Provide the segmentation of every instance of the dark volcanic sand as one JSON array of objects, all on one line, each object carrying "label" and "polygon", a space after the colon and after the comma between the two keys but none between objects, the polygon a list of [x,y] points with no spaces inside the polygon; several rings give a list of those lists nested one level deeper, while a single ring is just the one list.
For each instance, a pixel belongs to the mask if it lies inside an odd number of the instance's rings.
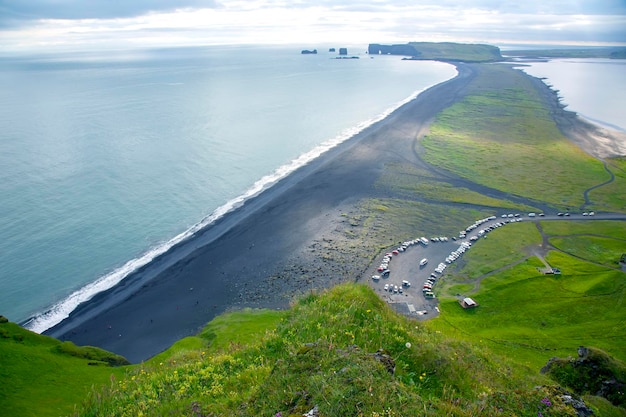
[{"label": "dark volcanic sand", "polygon": [[[125,279],[122,283],[79,307],[70,317],[45,333],[63,340],[70,340],[80,345],[94,345],[125,356],[132,362],[142,361],[165,349],[180,338],[197,333],[208,321],[233,306],[286,308],[294,293],[301,289],[286,288],[279,282],[268,283],[286,267],[284,263],[289,254],[306,252],[312,241],[320,238],[337,220],[342,209],[373,193],[373,185],[385,163],[397,160],[405,153],[411,153],[415,138],[424,131],[436,113],[455,102],[463,88],[475,76],[474,66],[458,65],[459,75],[424,92],[388,117],[305,166],[194,237]],[[334,282],[313,282],[310,287],[324,288]]]},{"label": "dark volcanic sand", "polygon": [[[142,361],[164,350],[180,338],[195,334],[212,318],[231,308],[252,307],[287,308],[293,296],[313,288],[324,288],[349,279],[341,274],[313,274],[314,278],[303,279],[304,271],[315,271],[319,267],[311,248],[326,237],[342,220],[341,213],[350,211],[361,199],[379,196],[382,191],[373,187],[385,164],[408,159],[419,160],[413,149],[416,137],[423,135],[436,114],[464,96],[465,88],[482,68],[479,64],[457,64],[459,75],[424,92],[383,120],[302,168],[187,241],[182,243],[145,267],[125,279],[122,283],[81,306],[66,320],[45,333],[81,345],[94,345],[125,356],[132,362]],[[550,90],[538,80],[537,86],[553,104],[555,112],[563,114]],[[360,270],[365,271],[369,265],[361,265]],[[302,264],[293,266],[293,258]]]}]

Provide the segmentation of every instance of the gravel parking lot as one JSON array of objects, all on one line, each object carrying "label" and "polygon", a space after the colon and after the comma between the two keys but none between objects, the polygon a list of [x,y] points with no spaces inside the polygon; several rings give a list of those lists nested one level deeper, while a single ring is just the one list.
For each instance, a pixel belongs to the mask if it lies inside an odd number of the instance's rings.
[{"label": "gravel parking lot", "polygon": [[[436,272],[438,265],[443,263],[447,266],[446,258],[452,253],[464,245],[468,246],[479,239],[487,235],[491,230],[521,221],[580,220],[614,220],[623,219],[625,215],[607,213],[596,215],[593,211],[583,213],[560,213],[547,215],[531,213],[525,214],[509,213],[478,220],[467,228],[464,236],[446,237],[426,238],[428,244],[420,243],[419,239],[409,242],[399,242],[397,247],[391,250],[387,267],[390,274],[385,275],[378,271],[379,265],[378,259],[363,277],[374,290],[397,311],[411,317],[423,320],[434,317],[439,314],[437,298],[425,298],[423,290],[423,285],[433,273],[438,277],[434,286],[435,288],[443,274]],[[386,255],[382,253],[380,262],[385,263]],[[419,265],[424,258],[429,259],[425,265]],[[408,281],[410,286],[403,285],[403,281]],[[372,276],[381,276],[373,280]],[[403,251],[400,247],[407,247]]]},{"label": "gravel parking lot", "polygon": [[[372,268],[369,280],[370,284],[380,296],[400,312],[419,318],[428,318],[438,315],[437,299],[426,299],[422,290],[424,282],[434,273],[439,276],[435,271],[439,263],[443,261],[450,253],[460,247],[461,242],[452,240],[433,242],[429,240],[428,246],[418,243],[408,246],[405,251],[392,256],[389,262],[390,275],[384,276],[377,280],[370,278],[375,275],[382,275],[376,269],[378,265]],[[393,291],[384,290],[385,285],[402,289],[402,293]],[[420,266],[421,259],[428,259],[428,264]],[[403,285],[403,281],[409,281],[410,286]]]}]

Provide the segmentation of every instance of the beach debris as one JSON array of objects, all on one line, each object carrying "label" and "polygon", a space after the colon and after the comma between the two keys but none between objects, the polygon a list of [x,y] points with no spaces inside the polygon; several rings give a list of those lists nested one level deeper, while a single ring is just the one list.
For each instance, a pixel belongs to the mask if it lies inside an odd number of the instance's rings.
[{"label": "beach debris", "polygon": [[313,409],[312,409],[308,412],[304,414],[303,413],[303,417],[319,417],[319,412],[318,407],[316,404]]}]

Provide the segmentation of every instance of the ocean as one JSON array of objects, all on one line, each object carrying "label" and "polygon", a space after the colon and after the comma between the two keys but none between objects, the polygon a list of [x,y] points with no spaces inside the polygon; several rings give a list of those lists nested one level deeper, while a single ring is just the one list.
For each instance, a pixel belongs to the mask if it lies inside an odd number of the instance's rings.
[{"label": "ocean", "polygon": [[[323,49],[316,55],[301,55],[299,49],[238,46],[71,53],[30,56],[0,56],[0,217],[0,314],[39,333],[62,320],[80,303],[111,287],[138,268],[330,148],[361,131],[425,89],[457,74],[453,66],[435,62],[403,61],[399,57],[358,54],[360,59],[339,60]],[[555,87],[569,109],[594,122],[618,130],[625,130],[626,80],[623,61],[577,59],[534,63],[523,70]]]},{"label": "ocean", "polygon": [[530,63],[528,67],[521,68],[527,73],[536,77],[545,78],[545,82],[557,91],[567,109],[573,111],[589,121],[601,126],[617,131],[626,132],[626,59],[555,59],[545,62],[538,62]]},{"label": "ocean", "polygon": [[39,333],[64,319],[79,303],[112,286],[138,268],[320,154],[382,118],[424,89],[453,77],[457,72],[452,65],[435,62],[402,61],[400,57],[359,55],[360,59],[333,59],[337,55],[322,50],[316,55],[301,55],[298,48],[238,46],[52,54],[0,56],[0,236],[0,314]]}]

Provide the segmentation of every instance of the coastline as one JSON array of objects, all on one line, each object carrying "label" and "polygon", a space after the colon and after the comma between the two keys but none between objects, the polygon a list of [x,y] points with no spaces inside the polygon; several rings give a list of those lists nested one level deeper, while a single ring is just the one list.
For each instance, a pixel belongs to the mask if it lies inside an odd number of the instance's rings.
[{"label": "coastline", "polygon": [[[191,238],[209,227],[223,216],[238,208],[248,200],[256,196],[299,168],[308,164],[319,156],[385,118],[398,108],[410,101],[427,88],[427,87],[414,92],[409,96],[385,109],[381,113],[353,125],[296,157],[263,176],[240,194],[225,202],[199,221],[168,240],[156,244],[134,258],[127,261],[122,265],[102,275],[74,291],[58,302],[20,321],[20,325],[38,333],[42,333],[55,326],[65,319],[80,305],[88,302],[99,293],[109,291],[132,273],[144,267],[174,247]],[[446,64],[450,68],[456,67]],[[452,74],[448,79],[454,78]],[[454,74],[458,73],[454,68]]]},{"label": "coastline", "polygon": [[529,58],[511,62],[513,67],[522,71],[533,80],[539,91],[544,91],[553,96],[547,101],[558,127],[565,136],[592,156],[602,160],[608,158],[626,155],[626,132],[618,126],[614,126],[604,122],[593,119],[573,110],[569,110],[560,102],[563,98],[553,86],[546,82],[546,78],[532,75],[521,68],[528,67],[527,63],[540,62],[548,62],[556,58]]},{"label": "coastline", "polygon": [[[370,265],[363,258],[333,271],[314,250],[321,242],[330,242],[331,250],[342,250],[341,245],[332,241],[333,233],[345,220],[346,213],[352,213],[360,200],[390,196],[387,191],[376,188],[375,183],[386,165],[415,159],[415,139],[425,133],[436,114],[464,97],[468,85],[481,70],[481,64],[457,64],[458,76],[428,89],[381,121],[376,123],[287,176],[266,190],[129,276],[118,285],[81,305],[65,320],[44,333],[65,340],[70,340],[80,345],[95,345],[124,356],[132,362],[142,361],[160,352],[183,337],[195,334],[211,319],[226,311],[245,307],[286,308],[294,297],[312,290],[325,288],[351,280],[357,280]],[[607,146],[596,140],[596,127],[561,106],[556,92],[538,78],[526,74],[543,97],[561,131],[571,140],[591,155],[614,155]],[[609,142],[614,144],[617,139],[610,135]]]},{"label": "coastline", "polygon": [[384,119],[376,123],[307,164],[231,212],[130,275],[113,288],[99,294],[73,311],[69,318],[43,333],[64,340],[70,340],[80,345],[94,345],[121,354],[133,362],[144,360],[165,349],[180,338],[197,333],[212,318],[233,307],[257,307],[286,308],[294,295],[315,288],[324,288],[342,281],[311,280],[295,289],[288,283],[273,278],[287,267],[285,260],[295,253],[306,253],[311,242],[323,235],[340,217],[342,212],[361,197],[371,195],[374,183],[384,165],[401,157],[400,146],[411,152],[415,137],[424,131],[437,113],[463,96],[461,92],[477,72],[471,65],[458,64],[456,77],[428,89]]}]

